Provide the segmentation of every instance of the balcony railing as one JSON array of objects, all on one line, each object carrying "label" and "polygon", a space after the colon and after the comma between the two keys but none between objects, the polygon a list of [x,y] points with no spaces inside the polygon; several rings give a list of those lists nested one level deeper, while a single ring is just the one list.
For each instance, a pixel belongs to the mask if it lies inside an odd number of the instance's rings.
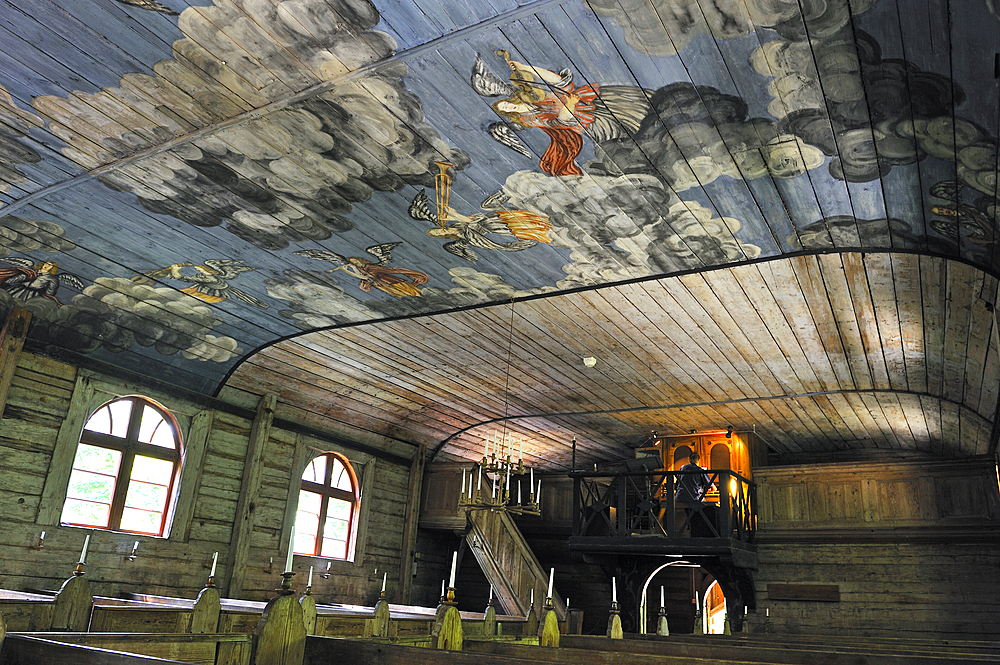
[{"label": "balcony railing", "polygon": [[757,485],[731,470],[705,470],[714,486],[699,505],[691,507],[674,500],[678,477],[699,472],[633,471],[610,475],[598,472],[578,472],[570,474],[574,479],[573,538],[627,539],[642,536],[657,536],[668,539],[696,538],[737,541],[748,544],[754,542],[757,514]]}]

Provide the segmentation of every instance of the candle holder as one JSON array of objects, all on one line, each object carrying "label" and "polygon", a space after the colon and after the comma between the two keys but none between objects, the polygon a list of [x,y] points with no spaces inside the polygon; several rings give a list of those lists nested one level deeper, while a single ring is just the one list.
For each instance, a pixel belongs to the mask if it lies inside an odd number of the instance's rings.
[{"label": "candle holder", "polygon": [[669,628],[665,609],[661,604],[657,619],[657,628],[656,635],[669,636]]},{"label": "candle holder", "polygon": [[440,604],[442,605],[457,606],[457,601],[456,603],[455,596],[456,596],[454,587],[448,587],[445,596],[441,598]]},{"label": "candle holder", "polygon": [[323,579],[327,579],[330,577],[331,563],[332,562],[328,562],[326,567],[325,572],[320,575]]},{"label": "candle holder", "polygon": [[291,586],[291,578],[296,574],[291,571],[287,571],[281,574],[282,580],[280,586],[276,591],[279,595],[292,595],[295,593]]},{"label": "candle holder", "polygon": [[45,532],[43,531],[39,537],[36,544],[28,547],[29,550],[36,551],[40,550],[44,548],[44,540]]},{"label": "candle holder", "polygon": [[77,562],[75,570],[73,572],[73,576],[83,576],[85,573],[84,568],[86,565],[86,563],[81,561]]},{"label": "candle holder", "polygon": [[215,577],[214,575],[210,575],[207,580],[205,587],[206,588],[214,588],[216,587],[215,582]]}]

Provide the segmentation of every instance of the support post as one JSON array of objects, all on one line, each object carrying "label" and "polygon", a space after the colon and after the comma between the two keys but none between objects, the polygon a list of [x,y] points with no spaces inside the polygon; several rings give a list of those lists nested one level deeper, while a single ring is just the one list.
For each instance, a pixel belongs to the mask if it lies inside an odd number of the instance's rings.
[{"label": "support post", "polygon": [[0,333],[0,420],[6,404],[10,387],[20,354],[23,347],[32,315],[31,312],[15,306],[9,314]]},{"label": "support post", "polygon": [[226,571],[228,580],[224,587],[228,598],[238,598],[242,594],[248,562],[256,505],[259,498],[263,465],[263,456],[268,442],[273,421],[277,395],[268,394],[261,397],[250,432],[244,468],[243,481],[237,508],[233,536],[230,545]]},{"label": "support post", "polygon": [[426,459],[426,445],[420,444],[412,459],[409,476],[407,495],[407,502],[403,535],[400,570],[400,597],[397,602],[407,604],[411,603],[412,585],[412,574],[413,556],[417,534],[417,526],[419,517],[422,482]]}]

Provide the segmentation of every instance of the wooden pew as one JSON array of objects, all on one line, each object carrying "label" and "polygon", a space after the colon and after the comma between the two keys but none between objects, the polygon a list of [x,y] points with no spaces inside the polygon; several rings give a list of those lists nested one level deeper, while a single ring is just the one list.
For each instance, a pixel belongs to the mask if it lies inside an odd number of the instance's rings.
[{"label": "wooden pew", "polygon": [[53,595],[0,590],[0,612],[4,617],[10,631],[42,631],[57,630],[86,631],[89,622],[92,599],[89,583],[83,576],[74,575],[65,581],[58,592]]},{"label": "wooden pew", "polygon": [[12,637],[30,637],[63,644],[105,651],[114,651],[160,659],[170,662],[181,662],[198,665],[215,665],[218,647],[223,644],[236,645],[245,655],[241,662],[248,662],[250,641],[249,635],[195,634],[186,633],[176,634],[154,633],[79,633],[8,634],[8,640]]},{"label": "wooden pew", "polygon": [[41,662],[50,665],[165,665],[182,663],[182,661],[170,660],[96,647],[65,643],[35,635],[7,634],[0,652],[0,665],[36,665]]},{"label": "wooden pew", "polygon": [[953,665],[983,665],[997,662],[996,658],[956,651],[933,655],[893,653],[892,649],[885,651],[838,651],[834,649],[791,649],[751,647],[742,649],[711,644],[713,636],[706,636],[696,650],[687,645],[675,650],[668,637],[659,642],[651,640],[611,640],[604,637],[588,636],[573,647],[548,647],[526,646],[501,640],[480,641],[470,639],[465,652],[416,651],[412,647],[352,639],[307,637],[303,665],[320,665],[341,660],[358,664],[403,665],[418,662],[422,665],[523,665],[538,663],[571,663],[575,665],[648,665],[651,661],[661,665],[746,665],[752,663],[788,663],[796,665]]}]

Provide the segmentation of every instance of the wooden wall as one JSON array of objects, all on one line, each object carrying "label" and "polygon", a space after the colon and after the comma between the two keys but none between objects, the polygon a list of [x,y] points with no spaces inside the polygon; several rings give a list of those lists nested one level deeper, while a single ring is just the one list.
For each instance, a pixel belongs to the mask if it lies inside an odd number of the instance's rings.
[{"label": "wooden wall", "polygon": [[[958,635],[991,640],[1000,632],[1000,504],[994,462],[987,457],[961,461],[807,465],[761,469],[755,474],[760,486],[759,570],[754,574],[758,609],[750,621],[754,630],[763,630],[765,620],[773,632],[946,637]],[[833,587],[839,600],[806,600],[810,597],[828,596]]]},{"label": "wooden wall", "polygon": [[[158,538],[100,531],[93,532],[86,573],[97,595],[137,591],[193,597],[207,578],[213,552],[220,551],[217,581],[228,579],[225,561],[236,533],[235,525],[240,493],[244,489],[250,420],[218,410],[211,410],[138,385],[131,385],[40,356],[21,354],[0,425],[0,552],[4,565],[0,571],[0,589],[54,588],[71,573],[88,529],[57,526],[65,482],[75,445],[59,445],[76,437],[91,410],[118,395],[143,394],[168,407],[180,423],[186,456],[169,538]],[[250,510],[252,527],[240,598],[268,598],[280,579],[294,512],[288,498],[297,496],[297,478],[314,449],[339,451],[348,456],[359,473],[364,493],[356,562],[333,562],[328,580],[321,577],[327,560],[296,556],[294,586],[303,589],[309,565],[315,566],[314,592],[320,600],[356,603],[377,592],[381,579],[374,568],[389,572],[388,592],[391,599],[397,590],[409,468],[272,426],[263,448],[260,491]],[[127,560],[135,540],[141,541],[137,560]],[[46,531],[43,550],[33,550],[42,529]]]}]

